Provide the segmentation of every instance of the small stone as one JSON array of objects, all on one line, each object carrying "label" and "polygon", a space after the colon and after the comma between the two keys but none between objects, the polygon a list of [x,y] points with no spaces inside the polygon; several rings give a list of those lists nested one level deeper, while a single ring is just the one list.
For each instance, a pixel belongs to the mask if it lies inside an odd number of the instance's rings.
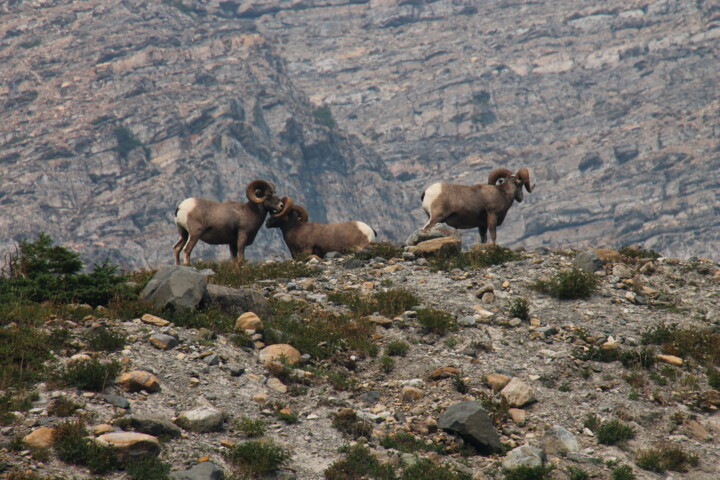
[{"label": "small stone", "polygon": [[434,370],[429,374],[429,378],[436,381],[438,380],[455,377],[460,374],[460,370],[458,368],[450,366],[441,367]]},{"label": "small stone", "polygon": [[520,426],[524,426],[526,421],[526,411],[522,409],[514,408],[509,408],[508,413],[511,417],[512,421],[516,424]]},{"label": "small stone", "polygon": [[268,378],[267,384],[269,388],[280,393],[287,393],[288,389],[289,388],[278,379],[274,377],[273,377],[269,379]]},{"label": "small stone", "polygon": [[176,338],[170,335],[165,334],[161,333],[156,333],[151,336],[149,340],[151,344],[157,348],[164,350],[168,350],[173,348],[177,346],[179,342]]},{"label": "small stone", "polygon": [[104,394],[103,399],[109,404],[119,408],[128,409],[130,408],[130,404],[128,400],[121,396],[110,394]]},{"label": "small stone", "polygon": [[460,252],[462,243],[459,238],[451,237],[441,237],[421,242],[416,245],[409,247],[408,251],[418,257],[429,257],[446,254],[456,254]]},{"label": "small stone", "polygon": [[503,467],[508,470],[513,470],[523,466],[534,468],[540,466],[544,463],[545,455],[543,451],[535,447],[526,444],[511,450],[502,461]]},{"label": "small stone", "polygon": [[114,431],[114,427],[112,425],[106,424],[100,424],[95,426],[91,429],[91,430],[94,435],[100,435]]},{"label": "small stone", "polygon": [[457,324],[464,327],[471,327],[476,325],[477,321],[474,316],[465,316],[463,317],[462,317],[457,320]]},{"label": "small stone", "polygon": [[53,437],[54,429],[46,427],[40,427],[24,437],[23,440],[24,444],[29,447],[38,448],[47,448],[51,447],[53,442],[52,437]]},{"label": "small stone", "polygon": [[420,400],[423,396],[423,392],[419,388],[411,386],[403,386],[401,393],[401,397],[403,401],[410,402]]},{"label": "small stone", "polygon": [[209,366],[213,366],[218,365],[220,361],[220,357],[216,354],[212,354],[207,356],[203,358],[203,362]]},{"label": "small stone", "polygon": [[487,292],[483,294],[481,299],[483,303],[487,304],[494,303],[495,301],[495,294],[492,292]]},{"label": "small stone", "polygon": [[150,392],[156,392],[160,390],[160,385],[156,376],[148,372],[140,370],[136,370],[121,375],[116,382],[123,389],[130,392],[137,392],[143,390]]},{"label": "small stone", "polygon": [[368,321],[375,324],[386,328],[391,326],[392,324],[392,320],[384,316],[375,315],[371,315],[373,316],[366,317]]},{"label": "small stone", "polygon": [[579,452],[579,447],[576,437],[571,432],[559,425],[555,425],[548,429],[542,439],[542,443],[543,449],[546,454],[555,454],[566,455],[570,452]]},{"label": "small stone", "polygon": [[527,404],[536,401],[531,387],[526,384],[516,377],[515,377],[501,390],[500,394],[510,407],[521,407]]},{"label": "small stone", "polygon": [[662,362],[667,363],[671,365],[678,366],[682,366],[683,364],[683,359],[672,355],[660,354],[658,356],[657,354],[657,359]]},{"label": "small stone", "polygon": [[141,321],[144,323],[162,327],[170,324],[170,322],[160,317],[150,314],[145,314],[141,317]]},{"label": "small stone", "polygon": [[245,368],[241,365],[238,363],[233,362],[226,364],[226,367],[228,371],[229,371],[231,376],[236,377],[240,376],[245,372]]},{"label": "small stone", "polygon": [[225,417],[225,415],[222,411],[212,407],[204,407],[182,412],[175,421],[176,424],[186,430],[202,433],[218,431],[222,430]]},{"label": "small stone", "polygon": [[122,459],[135,458],[139,458],[147,456],[157,456],[160,452],[160,444],[156,437],[146,434],[131,432],[114,432],[101,435],[95,440],[102,446],[109,446],[113,448],[118,458]]},{"label": "small stone", "polygon": [[299,351],[290,345],[286,344],[276,344],[263,348],[259,353],[259,358],[261,363],[265,363],[271,361],[279,361],[284,360],[287,364],[292,365],[298,363],[301,359],[301,355]]},{"label": "small stone", "polygon": [[242,332],[248,330],[262,331],[264,328],[263,322],[261,320],[255,313],[251,312],[246,312],[239,316],[236,320],[235,326],[235,330]]},{"label": "small stone", "polygon": [[268,400],[268,396],[266,393],[262,392],[254,395],[253,394],[252,400],[257,403],[261,405],[267,402]]},{"label": "small stone", "polygon": [[497,373],[492,373],[485,376],[484,379],[485,383],[494,391],[499,391],[503,389],[510,382],[511,378],[505,375]]}]

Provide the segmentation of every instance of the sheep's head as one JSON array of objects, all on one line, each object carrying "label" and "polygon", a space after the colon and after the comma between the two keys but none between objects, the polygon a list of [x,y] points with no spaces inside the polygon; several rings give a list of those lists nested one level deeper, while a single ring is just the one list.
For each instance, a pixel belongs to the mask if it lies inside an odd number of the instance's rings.
[{"label": "sheep's head", "polygon": [[262,206],[274,215],[279,215],[282,211],[286,209],[285,200],[286,196],[282,199],[275,195],[275,186],[270,182],[262,180],[254,180],[247,185],[246,192],[246,196],[251,202]]},{"label": "sheep's head", "polygon": [[306,210],[301,206],[293,204],[291,199],[288,198],[288,207],[284,208],[282,212],[267,219],[265,226],[268,228],[276,228],[287,227],[292,228],[299,223],[306,223],[308,220],[308,215]]},{"label": "sheep's head", "polygon": [[495,185],[501,185],[510,181],[515,186],[514,199],[518,202],[522,202],[524,198],[523,191],[523,185],[528,192],[532,192],[534,185],[531,185],[529,172],[527,168],[523,168],[513,175],[511,171],[503,168],[498,168],[491,172],[488,178],[488,184]]}]

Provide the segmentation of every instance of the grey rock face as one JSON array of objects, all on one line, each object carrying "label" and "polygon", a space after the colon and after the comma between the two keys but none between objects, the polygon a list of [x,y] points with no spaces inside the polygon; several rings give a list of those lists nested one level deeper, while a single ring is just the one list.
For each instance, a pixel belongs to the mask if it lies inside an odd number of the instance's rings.
[{"label": "grey rock face", "polygon": [[468,443],[472,445],[482,454],[489,454],[501,451],[501,447],[499,437],[487,413],[482,407],[480,402],[470,401],[457,403],[452,405],[442,414],[438,418],[438,428],[458,435]]},{"label": "grey rock face", "polygon": [[543,451],[547,454],[556,454],[567,455],[568,453],[580,451],[577,439],[570,431],[558,425],[555,425],[548,429],[542,439],[542,443]]},{"label": "grey rock face", "polygon": [[178,266],[162,266],[140,294],[141,298],[148,299],[160,307],[170,306],[182,308],[194,308],[198,306],[205,293],[207,282],[205,277],[192,267]]},{"label": "grey rock face", "polygon": [[573,260],[573,264],[575,267],[587,272],[592,273],[602,268],[603,263],[602,261],[593,250],[587,250],[579,253]]},{"label": "grey rock face", "polygon": [[179,426],[187,430],[200,433],[218,431],[222,430],[225,419],[224,413],[216,408],[206,407],[182,412],[174,422]]},{"label": "grey rock face", "polygon": [[223,469],[216,465],[210,462],[202,462],[187,470],[170,473],[173,480],[224,480],[225,476]]},{"label": "grey rock face", "polygon": [[510,451],[503,460],[502,464],[505,469],[511,470],[522,466],[535,467],[542,465],[545,458],[544,452],[538,448],[525,444]]},{"label": "grey rock face", "polygon": [[239,315],[246,312],[252,312],[256,314],[261,318],[266,319],[271,317],[271,310],[268,301],[262,294],[255,290],[227,287],[208,283],[202,304],[212,306],[228,312],[234,315]]},{"label": "grey rock face", "polygon": [[418,229],[413,232],[405,241],[405,245],[409,246],[416,245],[424,241],[436,238],[447,237],[461,238],[461,234],[460,231],[444,223],[438,223],[432,227],[429,231],[425,233]]}]

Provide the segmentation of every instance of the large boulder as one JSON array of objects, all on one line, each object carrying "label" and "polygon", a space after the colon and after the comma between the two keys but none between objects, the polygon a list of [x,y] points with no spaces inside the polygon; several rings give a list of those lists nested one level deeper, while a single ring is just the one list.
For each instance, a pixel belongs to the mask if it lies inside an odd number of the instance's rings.
[{"label": "large boulder", "polygon": [[153,436],[141,433],[129,432],[112,432],[97,437],[96,441],[99,445],[112,447],[118,459],[125,460],[150,456],[157,456],[160,452],[161,448],[158,439]]},{"label": "large boulder", "polygon": [[206,289],[202,303],[206,306],[211,306],[227,312],[233,315],[240,315],[246,312],[252,312],[261,318],[267,319],[272,317],[268,300],[259,292],[249,289],[235,288],[213,284],[209,284]]},{"label": "large boulder", "polygon": [[408,251],[417,257],[429,257],[441,255],[448,255],[459,254],[462,249],[462,243],[459,238],[451,237],[442,237],[428,240],[421,242],[416,245],[409,247]]},{"label": "large boulder", "polygon": [[488,454],[499,453],[502,449],[498,433],[495,429],[491,420],[479,401],[466,401],[451,405],[445,412],[438,417],[438,427],[450,433],[458,435],[466,442],[472,445],[480,454]]},{"label": "large boulder", "polygon": [[139,297],[149,300],[162,308],[169,307],[176,308],[196,308],[202,300],[207,286],[207,279],[204,275],[192,267],[173,265],[166,265],[161,267],[142,291]]}]

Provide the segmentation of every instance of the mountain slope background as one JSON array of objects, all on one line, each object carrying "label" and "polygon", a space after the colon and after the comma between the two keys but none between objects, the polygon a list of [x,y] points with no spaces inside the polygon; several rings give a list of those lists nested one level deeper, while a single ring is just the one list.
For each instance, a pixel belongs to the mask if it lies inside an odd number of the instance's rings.
[{"label": "mountain slope background", "polygon": [[[497,236],[502,245],[518,247],[643,244],[672,257],[720,257],[719,203],[720,131],[720,7],[710,1],[569,1],[520,3],[507,1],[232,1],[51,0],[34,2],[12,1],[0,5],[0,173],[0,251],[12,249],[15,241],[44,230],[91,262],[108,258],[124,267],[146,267],[170,262],[176,234],[172,219],[175,206],[186,196],[243,201],[246,182],[259,177],[275,182],[279,192],[308,207],[313,221],[366,220],[384,240],[400,241],[426,221],[418,200],[423,187],[442,179],[465,183],[484,182],[492,167],[531,168],[538,188],[512,209]],[[278,232],[263,230],[247,252],[250,259],[287,254]],[[228,255],[225,248],[199,246],[193,257]],[[477,232],[467,231],[466,242],[477,242]]]}]

